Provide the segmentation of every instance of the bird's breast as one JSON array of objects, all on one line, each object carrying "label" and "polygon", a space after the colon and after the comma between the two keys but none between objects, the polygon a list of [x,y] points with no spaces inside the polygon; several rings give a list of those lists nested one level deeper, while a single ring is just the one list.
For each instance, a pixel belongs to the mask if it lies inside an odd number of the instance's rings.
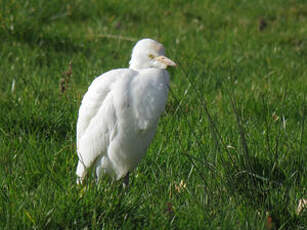
[{"label": "bird's breast", "polygon": [[151,128],[156,126],[158,121],[161,114],[164,110],[168,95],[168,89],[169,79],[167,71],[163,70],[158,71],[150,71],[139,74],[139,75],[131,85],[132,88],[131,93],[131,103],[137,124],[138,129],[144,131]]}]

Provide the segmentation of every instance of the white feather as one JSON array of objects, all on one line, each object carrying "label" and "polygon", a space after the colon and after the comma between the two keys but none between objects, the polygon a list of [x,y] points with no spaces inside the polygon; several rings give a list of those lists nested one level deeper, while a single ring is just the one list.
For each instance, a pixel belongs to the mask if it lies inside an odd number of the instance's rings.
[{"label": "white feather", "polygon": [[76,174],[81,182],[85,176],[88,168],[94,165],[98,179],[104,173],[111,175],[114,179],[119,179],[124,176],[135,167],[145,154],[148,147],[155,133],[159,118],[164,109],[167,100],[169,83],[169,76],[163,65],[152,59],[165,54],[162,44],[150,39],[143,39],[138,42],[133,50],[132,57],[130,63],[130,68],[112,70],[96,78],[92,83],[83,98],[79,111],[77,126],[77,150],[79,161]]}]

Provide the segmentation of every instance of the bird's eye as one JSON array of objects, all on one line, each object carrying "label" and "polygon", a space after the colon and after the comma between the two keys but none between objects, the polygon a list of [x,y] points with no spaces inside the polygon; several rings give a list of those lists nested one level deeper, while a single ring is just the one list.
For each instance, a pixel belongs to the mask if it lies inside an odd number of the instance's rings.
[{"label": "bird's eye", "polygon": [[147,56],[151,59],[155,58],[154,57],[154,55],[150,54]]}]

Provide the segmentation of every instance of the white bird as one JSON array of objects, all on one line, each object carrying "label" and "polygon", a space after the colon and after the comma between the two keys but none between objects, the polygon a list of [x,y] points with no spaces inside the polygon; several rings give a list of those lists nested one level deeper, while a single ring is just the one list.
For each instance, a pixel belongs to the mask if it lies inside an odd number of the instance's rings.
[{"label": "white bird", "polygon": [[77,152],[79,160],[76,172],[78,178],[76,183],[81,183],[86,175],[89,168],[93,166],[95,168],[97,179],[101,178],[101,175],[106,174],[117,180],[125,176],[124,183],[128,184],[129,172],[134,169],[145,154],[148,147],[155,133],[160,116],[164,109],[167,101],[169,85],[169,75],[166,69],[169,66],[177,66],[174,62],[165,56],[165,50],[163,45],[151,39],[142,39],[135,44],[132,53],[129,68],[124,68],[112,70],[101,75],[93,81],[83,99],[79,110],[79,114],[77,124]]}]

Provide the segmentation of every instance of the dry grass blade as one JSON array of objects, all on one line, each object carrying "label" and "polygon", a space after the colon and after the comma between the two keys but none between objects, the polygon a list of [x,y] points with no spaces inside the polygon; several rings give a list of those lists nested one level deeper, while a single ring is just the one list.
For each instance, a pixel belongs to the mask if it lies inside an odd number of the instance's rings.
[{"label": "dry grass blade", "polygon": [[112,39],[121,40],[133,42],[136,42],[137,40],[136,38],[128,37],[119,35],[107,34],[98,34],[96,35],[89,35],[88,38],[105,38]]}]

